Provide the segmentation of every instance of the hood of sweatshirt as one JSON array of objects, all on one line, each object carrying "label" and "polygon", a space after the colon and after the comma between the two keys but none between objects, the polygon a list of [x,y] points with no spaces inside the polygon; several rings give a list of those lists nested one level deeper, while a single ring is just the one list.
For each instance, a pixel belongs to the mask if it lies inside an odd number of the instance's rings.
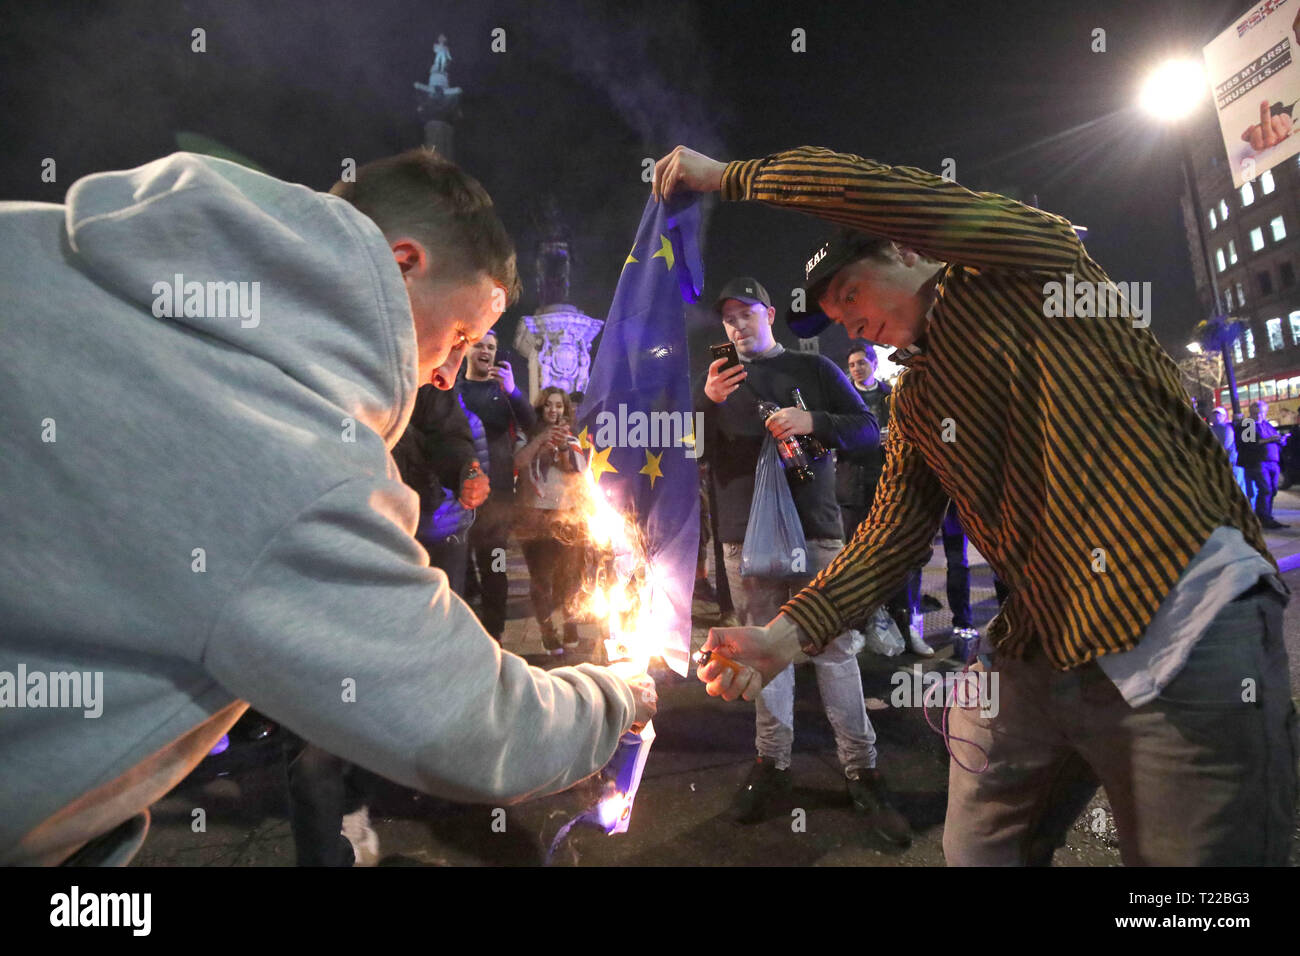
[{"label": "hood of sweatshirt", "polygon": [[76,181],[66,196],[66,226],[72,253],[90,274],[121,299],[146,306],[159,321],[179,323],[268,362],[377,432],[391,449],[412,413],[418,374],[414,323],[401,274],[378,227],[344,200],[270,177],[228,161],[189,153],[177,153],[135,169],[95,174]]}]

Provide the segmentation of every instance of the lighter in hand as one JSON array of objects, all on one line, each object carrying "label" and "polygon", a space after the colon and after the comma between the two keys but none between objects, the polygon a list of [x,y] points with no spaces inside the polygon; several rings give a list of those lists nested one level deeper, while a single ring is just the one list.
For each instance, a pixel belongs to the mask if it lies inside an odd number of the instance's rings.
[{"label": "lighter in hand", "polygon": [[730,659],[725,657],[713,650],[701,650],[694,655],[693,659],[697,665],[701,667],[713,660],[715,660],[738,675],[741,674],[741,665]]}]

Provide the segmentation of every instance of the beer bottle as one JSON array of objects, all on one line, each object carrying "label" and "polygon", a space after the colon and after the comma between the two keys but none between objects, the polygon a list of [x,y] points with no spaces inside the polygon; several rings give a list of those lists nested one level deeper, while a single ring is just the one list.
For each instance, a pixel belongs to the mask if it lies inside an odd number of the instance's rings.
[{"label": "beer bottle", "polygon": [[[798,436],[790,436],[783,439],[774,439],[788,480],[794,483],[801,483],[813,478],[813,472],[803,447],[797,439]],[[770,417],[782,409],[775,402],[759,401],[758,408],[760,416],[765,424]]]},{"label": "beer bottle", "polygon": [[[812,434],[796,436],[809,461],[816,461],[825,457],[827,453],[826,447]],[[795,406],[804,411],[808,410],[801,395],[800,389],[794,387],[793,394]]]}]

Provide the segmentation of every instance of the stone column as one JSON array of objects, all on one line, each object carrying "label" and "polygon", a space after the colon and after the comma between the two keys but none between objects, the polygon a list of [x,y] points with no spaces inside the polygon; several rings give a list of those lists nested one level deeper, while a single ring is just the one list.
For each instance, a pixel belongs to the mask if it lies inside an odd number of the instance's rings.
[{"label": "stone column", "polygon": [[529,397],[535,401],[541,389],[556,385],[567,392],[584,391],[588,385],[591,360],[590,347],[605,321],[587,315],[573,305],[559,304],[545,307],[535,315],[521,317],[517,327],[514,349],[529,360]]},{"label": "stone column", "polygon": [[440,155],[449,160],[454,161],[454,127],[450,123],[435,119],[424,122],[424,145],[436,149]]}]

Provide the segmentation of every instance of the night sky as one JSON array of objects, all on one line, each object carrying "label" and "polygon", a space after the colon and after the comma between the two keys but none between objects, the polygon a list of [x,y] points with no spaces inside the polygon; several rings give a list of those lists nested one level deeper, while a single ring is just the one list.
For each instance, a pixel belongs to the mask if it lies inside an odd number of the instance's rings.
[{"label": "night sky", "polygon": [[[819,145],[937,172],[952,157],[961,184],[1029,199],[1090,229],[1088,249],[1116,281],[1152,281],[1152,329],[1177,356],[1198,317],[1178,203],[1181,176],[1174,135],[1138,113],[1135,93],[1146,68],[1170,54],[1199,55],[1200,48],[1248,6],[1236,0],[1021,2],[700,3],[494,2],[458,3],[320,0],[309,3],[221,2],[7,4],[0,26],[0,76],[6,104],[0,122],[2,198],[59,202],[74,179],[98,170],[136,166],[177,149],[177,132],[198,132],[243,153],[277,176],[326,190],[348,156],[363,162],[422,142],[412,82],[426,80],[437,33],[449,36],[452,82],[466,90],[455,159],[489,188],[519,249],[526,294],[498,326],[509,343],[516,317],[539,306],[533,281],[539,204],[554,195],[574,236],[573,304],[603,317],[648,193],[641,165],[681,142],[721,159],[751,158],[796,145]],[[706,238],[707,292],[734,274],[753,274],[771,290],[781,313],[806,259],[829,229],[818,221],[749,204],[714,205]],[[723,339],[701,308],[693,313],[693,343]],[[839,359],[846,341],[837,327],[822,349]],[[58,183],[39,180],[44,157],[57,159]],[[207,53],[190,52],[193,28],[205,28]],[[507,52],[491,53],[491,30],[505,28]],[[790,50],[794,28],[806,30],[807,53]],[[1107,52],[1092,53],[1092,30],[1105,29]]]}]

